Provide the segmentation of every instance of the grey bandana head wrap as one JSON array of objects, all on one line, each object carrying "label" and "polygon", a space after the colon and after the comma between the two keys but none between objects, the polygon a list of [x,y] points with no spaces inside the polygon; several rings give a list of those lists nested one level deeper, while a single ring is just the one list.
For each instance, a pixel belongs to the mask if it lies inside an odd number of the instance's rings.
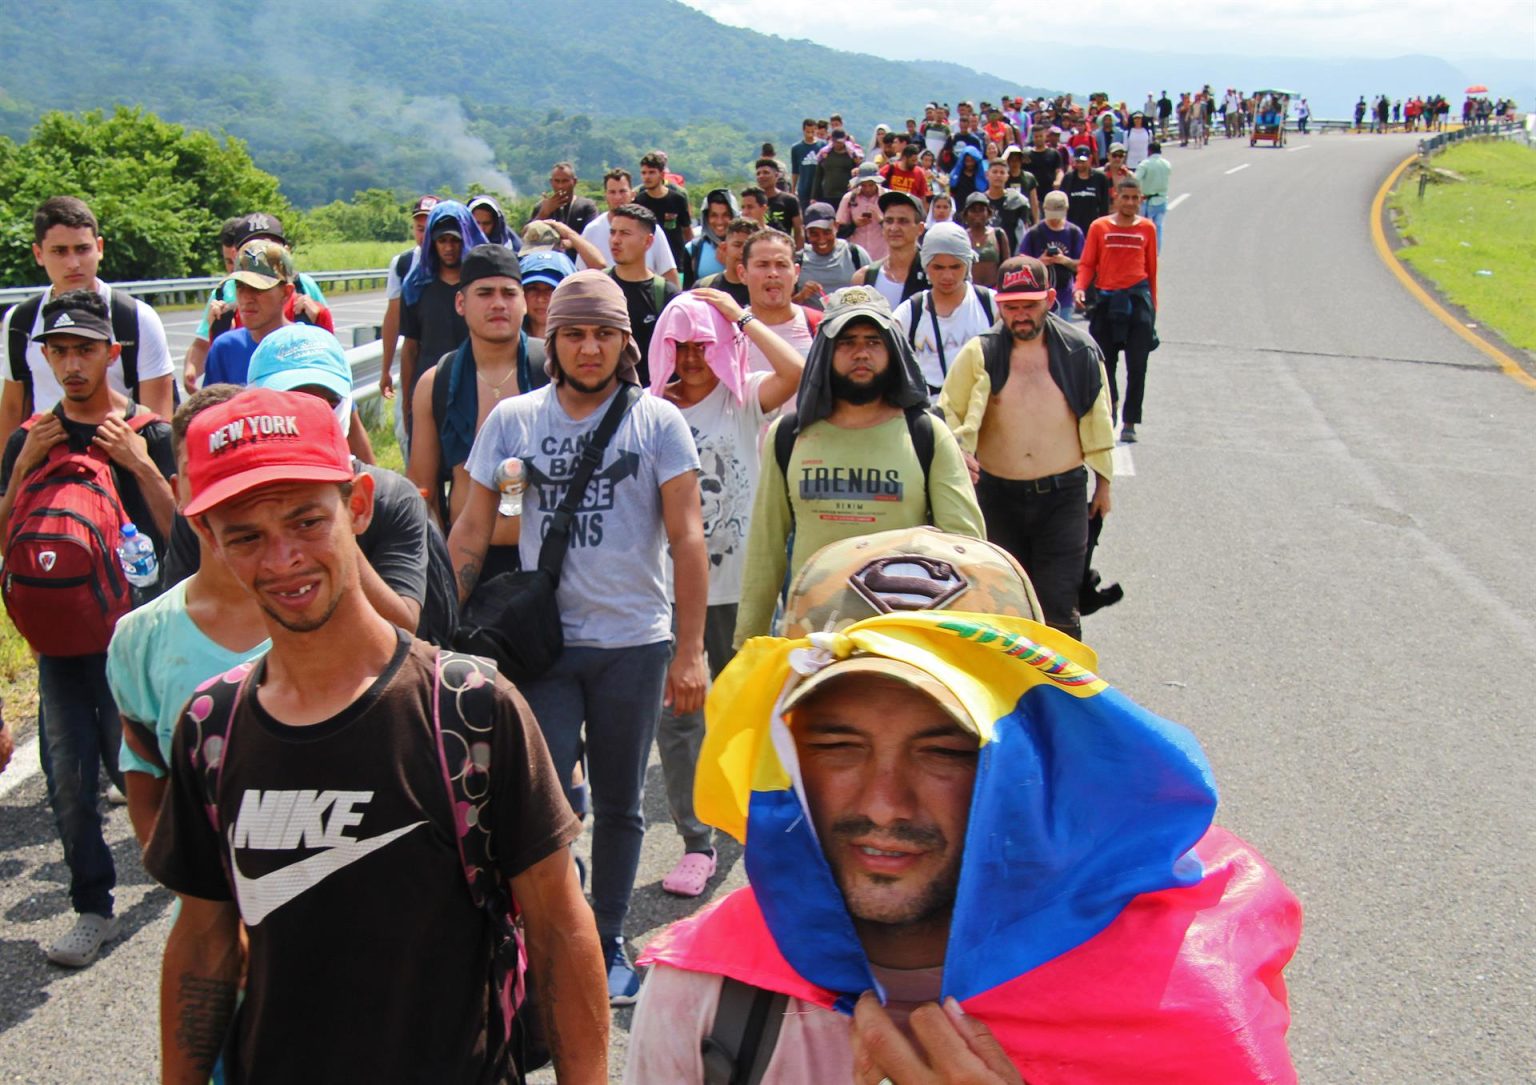
[{"label": "grey bandana head wrap", "polygon": [[555,333],[561,328],[576,325],[596,325],[616,328],[626,333],[627,338],[617,371],[619,380],[638,385],[639,349],[634,339],[625,297],[617,282],[605,271],[589,269],[564,278],[554,291],[549,304],[546,326],[546,349],[545,372],[553,380],[559,380]]}]

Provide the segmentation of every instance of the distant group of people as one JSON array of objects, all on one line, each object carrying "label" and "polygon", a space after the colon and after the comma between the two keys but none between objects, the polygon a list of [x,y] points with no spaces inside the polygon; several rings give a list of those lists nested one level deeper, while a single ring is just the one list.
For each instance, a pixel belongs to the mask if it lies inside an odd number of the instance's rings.
[{"label": "distant group of people", "polygon": [[[1355,132],[1368,129],[1375,133],[1386,133],[1394,130],[1431,132],[1444,130],[1452,110],[1451,102],[1443,95],[1411,96],[1406,99],[1395,99],[1381,93],[1370,100],[1361,94],[1354,107],[1353,118]],[[1487,128],[1496,122],[1515,119],[1516,107],[1514,100],[1505,98],[1493,99],[1486,96],[1469,95],[1464,98],[1461,109],[1462,126]]]},{"label": "distant group of people", "polygon": [[[228,269],[174,391],[169,353],[154,361],[143,307],[132,371],[115,294],[95,277],[104,238],[79,201],[45,202],[35,225],[39,260],[55,277],[5,372],[25,387],[4,462],[7,580],[87,598],[120,573],[131,578],[88,646],[37,622],[44,766],[79,918],[49,957],[83,967],[117,931],[97,791],[100,770],[122,783],[147,870],[181,902],[163,957],[163,1080],[509,1080],[549,1059],[562,1083],[607,1081],[609,1008],[637,1002],[628,1082],[1123,1081],[1154,1061],[1183,1082],[1292,1081],[1282,970],[1299,936],[1299,905],[1253,849],[1215,826],[1209,768],[1193,737],[1109,691],[1081,637],[1093,541],[1112,509],[1115,441],[1136,441],[1158,308],[1157,254],[1170,172],[1147,114],[1006,99],[878,132],[867,156],[838,122],[808,119],[786,167],[765,147],[748,188],[708,191],[697,207],[660,151],[602,176],[602,204],[579,193],[576,165],[561,161],[521,230],[490,200],[419,199],[408,210],[416,242],[392,261],[380,391],[397,402],[406,476],[369,465],[345,356],[270,215],[249,215],[222,236]],[[720,875],[717,829],[745,840],[750,887],[671,928],[636,959],[625,943],[643,836],[646,764],[655,741],[681,853],[661,889],[695,899]],[[64,458],[110,498],[88,536],[116,537],[127,515],[150,535],[158,578],[109,548],[82,579],[17,542],[38,485]],[[570,847],[592,820],[590,870]]]}]

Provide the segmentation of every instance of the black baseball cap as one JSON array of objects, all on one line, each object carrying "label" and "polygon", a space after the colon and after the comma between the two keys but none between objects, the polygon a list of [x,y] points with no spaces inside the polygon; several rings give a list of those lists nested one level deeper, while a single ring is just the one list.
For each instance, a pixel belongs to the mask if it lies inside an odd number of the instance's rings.
[{"label": "black baseball cap", "polygon": [[878,205],[881,212],[886,212],[892,205],[899,205],[912,208],[917,216],[917,221],[921,224],[926,218],[926,209],[920,200],[914,195],[904,191],[888,190],[881,193],[878,199]]},{"label": "black baseball cap", "polygon": [[823,202],[814,202],[807,206],[804,213],[803,224],[806,228],[816,225],[826,226],[835,223],[836,213],[834,209],[830,204]]},{"label": "black baseball cap", "polygon": [[112,338],[110,323],[102,317],[82,308],[62,308],[47,316],[43,329],[32,337],[34,342],[43,343],[51,336],[57,334],[67,334],[83,338],[110,342]]},{"label": "black baseball cap", "polygon": [[430,194],[425,194],[420,197],[413,206],[412,217],[428,215],[440,200],[438,196]]},{"label": "black baseball cap", "polygon": [[258,238],[268,238],[286,246],[287,242],[282,222],[276,216],[258,212],[243,216],[234,247],[238,249],[244,246],[246,242]]},{"label": "black baseball cap", "polygon": [[462,291],[477,280],[495,277],[511,278],[521,284],[521,269],[518,257],[511,249],[499,244],[487,243],[473,248],[462,258],[458,290]]}]

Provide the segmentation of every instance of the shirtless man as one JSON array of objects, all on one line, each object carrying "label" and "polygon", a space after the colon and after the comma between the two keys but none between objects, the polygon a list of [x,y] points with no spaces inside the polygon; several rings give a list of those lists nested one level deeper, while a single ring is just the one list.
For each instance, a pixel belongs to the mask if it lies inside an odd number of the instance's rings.
[{"label": "shirtless man", "polygon": [[[964,451],[991,539],[1014,555],[1024,567],[1036,589],[1048,623],[1076,638],[1081,632],[1077,600],[1085,564],[1090,517],[1109,513],[1114,439],[1109,392],[1100,351],[1090,336],[1052,313],[1055,297],[1050,270],[1033,257],[1020,256],[1003,263],[996,297],[1001,323],[965,345],[949,370],[939,402]],[[1090,503],[1087,493],[1089,468],[1096,479]]]},{"label": "shirtless man", "polygon": [[[412,445],[407,475],[426,497],[429,508],[446,534],[461,512],[470,490],[465,462],[475,437],[490,412],[502,399],[532,390],[532,379],[518,347],[526,309],[517,255],[500,246],[488,245],[473,249],[465,258],[455,305],[469,328],[469,337],[452,356],[426,372],[417,386],[413,413],[421,422]],[[482,578],[517,569],[518,517],[496,517]],[[439,379],[449,381],[448,396],[433,392]],[[437,402],[445,402],[444,419],[437,419]],[[473,401],[473,417],[465,408]]]}]

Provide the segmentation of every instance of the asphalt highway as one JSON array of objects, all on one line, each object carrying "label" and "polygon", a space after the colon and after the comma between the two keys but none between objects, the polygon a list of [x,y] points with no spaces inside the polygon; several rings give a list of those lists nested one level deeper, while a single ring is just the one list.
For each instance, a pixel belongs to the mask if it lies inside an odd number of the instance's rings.
[{"label": "asphalt highway", "polygon": [[[1295,139],[1284,151],[1218,140],[1205,150],[1168,149],[1174,172],[1160,287],[1162,347],[1153,355],[1141,443],[1120,452],[1113,511],[1097,557],[1102,574],[1126,587],[1125,601],[1084,621],[1105,677],[1141,703],[1191,728],[1206,747],[1223,794],[1218,820],[1257,846],[1304,902],[1307,926],[1289,973],[1294,1058],[1304,1083],[1529,1083],[1536,1063],[1531,885],[1535,884],[1531,704],[1536,703],[1536,585],[1519,563],[1536,527],[1526,470],[1536,456],[1536,399],[1404,293],[1371,248],[1367,214],[1377,185],[1415,143],[1410,137],[1326,135]],[[36,767],[31,724],[12,711],[24,748],[0,786],[0,1081],[42,1084],[156,1079],[158,956],[169,926],[169,898],[142,874],[124,811],[114,807],[109,821],[126,932],[92,968],[73,973],[46,964],[40,949],[70,925],[64,867]],[[647,800],[648,830],[630,928],[638,944],[692,908],[658,887],[680,852],[654,763]],[[727,841],[711,896],[743,883],[738,849]],[[613,1081],[620,1080],[629,1011],[615,1013]]]}]

